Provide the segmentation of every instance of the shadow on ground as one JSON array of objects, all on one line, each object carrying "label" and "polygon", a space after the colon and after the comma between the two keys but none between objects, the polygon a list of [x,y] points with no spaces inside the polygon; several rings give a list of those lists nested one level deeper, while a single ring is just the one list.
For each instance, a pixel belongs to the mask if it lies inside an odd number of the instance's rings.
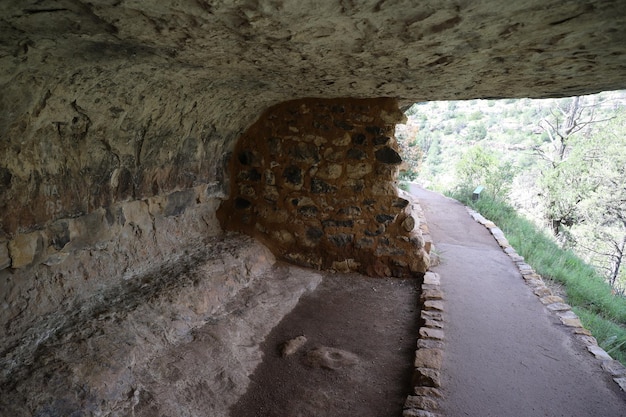
[{"label": "shadow on ground", "polygon": [[[295,308],[270,334],[263,345],[264,360],[251,377],[252,381],[247,392],[231,410],[231,417],[345,417],[349,416],[372,417],[402,415],[402,407],[410,388],[419,315],[418,300],[419,281],[414,279],[371,278],[356,274],[326,274],[316,291],[303,297]],[[330,369],[315,359],[315,350],[322,347],[340,349],[348,358],[344,364]],[[303,334],[308,340],[296,353],[286,357],[281,357],[280,346],[285,342]],[[330,352],[339,358],[340,353]]]}]

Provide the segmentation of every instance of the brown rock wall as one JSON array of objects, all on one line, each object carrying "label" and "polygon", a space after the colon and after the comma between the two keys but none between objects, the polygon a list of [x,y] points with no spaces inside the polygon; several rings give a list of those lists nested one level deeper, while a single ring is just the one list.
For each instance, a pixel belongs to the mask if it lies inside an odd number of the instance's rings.
[{"label": "brown rock wall", "polygon": [[[166,265],[204,260],[219,254],[216,245],[205,243],[223,234],[214,213],[220,203],[205,185],[163,196],[117,204],[82,217],[61,219],[38,231],[17,235],[14,239],[0,243],[0,290],[3,312],[0,316],[0,367],[3,373],[0,377],[6,377],[25,363],[30,363],[34,354],[46,340],[69,326],[78,325],[77,318],[90,309],[116,310],[115,304],[105,304],[122,296],[125,290],[131,293],[136,286],[154,286],[152,279],[142,283],[142,276],[164,269],[169,271]],[[165,272],[163,279],[174,279]]]},{"label": "brown rock wall", "polygon": [[404,118],[394,99],[304,99],[287,102],[270,108],[238,141],[230,161],[231,197],[222,204],[218,215],[226,228],[248,233],[261,239],[279,256],[297,264],[320,269],[356,270],[374,276],[408,276],[424,274],[430,261],[421,232],[410,212],[409,201],[400,197],[394,185],[401,160],[393,134],[396,124]]}]

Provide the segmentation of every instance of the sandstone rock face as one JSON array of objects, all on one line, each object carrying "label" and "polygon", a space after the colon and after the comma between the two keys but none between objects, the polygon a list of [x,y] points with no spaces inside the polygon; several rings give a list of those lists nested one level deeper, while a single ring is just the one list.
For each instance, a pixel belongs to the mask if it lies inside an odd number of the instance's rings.
[{"label": "sandstone rock face", "polygon": [[244,134],[236,146],[231,161],[231,184],[230,199],[222,204],[218,214],[225,228],[245,232],[261,239],[279,256],[294,263],[314,268],[353,270],[376,276],[412,276],[425,274],[429,264],[428,254],[424,249],[424,240],[410,213],[411,207],[408,200],[399,197],[394,183],[401,160],[393,133],[395,124],[404,118],[393,99],[363,100],[346,99],[324,100],[317,99],[290,101],[271,108]]},{"label": "sandstone rock face", "polygon": [[[150,417],[157,415],[226,415],[228,409],[246,390],[250,375],[261,360],[260,344],[269,332],[295,305],[302,294],[315,288],[322,278],[316,273],[295,267],[275,266],[272,254],[259,243],[239,236],[204,241],[210,252],[201,248],[153,270],[138,274],[117,287],[93,292],[91,298],[73,306],[73,311],[63,311],[64,302],[60,291],[41,295],[59,300],[59,308],[38,319],[44,322],[25,330],[23,335],[9,334],[10,349],[3,350],[0,379],[0,411],[3,416],[129,415]],[[13,322],[6,326],[15,331]]]}]

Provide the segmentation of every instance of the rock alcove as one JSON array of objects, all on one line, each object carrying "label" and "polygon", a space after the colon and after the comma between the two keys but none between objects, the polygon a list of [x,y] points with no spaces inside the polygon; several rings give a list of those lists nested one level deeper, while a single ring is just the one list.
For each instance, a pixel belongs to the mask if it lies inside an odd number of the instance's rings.
[{"label": "rock alcove", "polygon": [[[127,415],[157,392],[144,389],[153,380],[194,381],[218,414],[241,394],[258,359],[258,351],[235,352],[234,346],[257,346],[274,324],[318,278],[314,271],[274,265],[275,256],[314,268],[343,268],[373,275],[419,275],[427,266],[426,245],[391,186],[398,162],[391,130],[402,117],[398,109],[415,101],[476,98],[568,96],[626,87],[625,12],[621,0],[577,2],[527,0],[503,5],[501,1],[321,1],[180,1],[170,5],[159,1],[6,0],[0,4],[0,292],[2,307],[0,317],[0,410],[3,415],[68,415],[77,410],[94,415]],[[199,376],[178,375],[165,362],[185,349],[192,351],[203,338],[213,341],[212,368]],[[270,303],[275,309],[262,315],[249,310],[249,325],[237,333],[243,340],[234,340],[216,323],[234,325],[238,301],[253,306],[268,293],[284,294]],[[225,230],[222,226],[251,234],[256,240]],[[423,254],[411,260],[404,257],[409,251]],[[241,388],[222,391],[213,388],[234,385]],[[271,155],[273,143],[285,150]]]}]

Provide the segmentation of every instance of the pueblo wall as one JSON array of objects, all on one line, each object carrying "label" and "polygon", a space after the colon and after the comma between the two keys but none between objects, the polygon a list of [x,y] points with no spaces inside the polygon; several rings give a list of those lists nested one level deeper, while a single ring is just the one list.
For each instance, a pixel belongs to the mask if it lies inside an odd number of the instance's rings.
[{"label": "pueblo wall", "polygon": [[429,259],[417,218],[411,217],[409,201],[398,196],[396,180],[401,159],[394,136],[395,125],[404,119],[394,99],[307,99],[290,101],[270,108],[246,132],[238,141],[230,161],[231,197],[221,205],[218,216],[225,228],[245,232],[262,240],[279,256],[293,263],[318,269],[352,270],[375,276],[414,276],[423,274],[428,269]]}]

